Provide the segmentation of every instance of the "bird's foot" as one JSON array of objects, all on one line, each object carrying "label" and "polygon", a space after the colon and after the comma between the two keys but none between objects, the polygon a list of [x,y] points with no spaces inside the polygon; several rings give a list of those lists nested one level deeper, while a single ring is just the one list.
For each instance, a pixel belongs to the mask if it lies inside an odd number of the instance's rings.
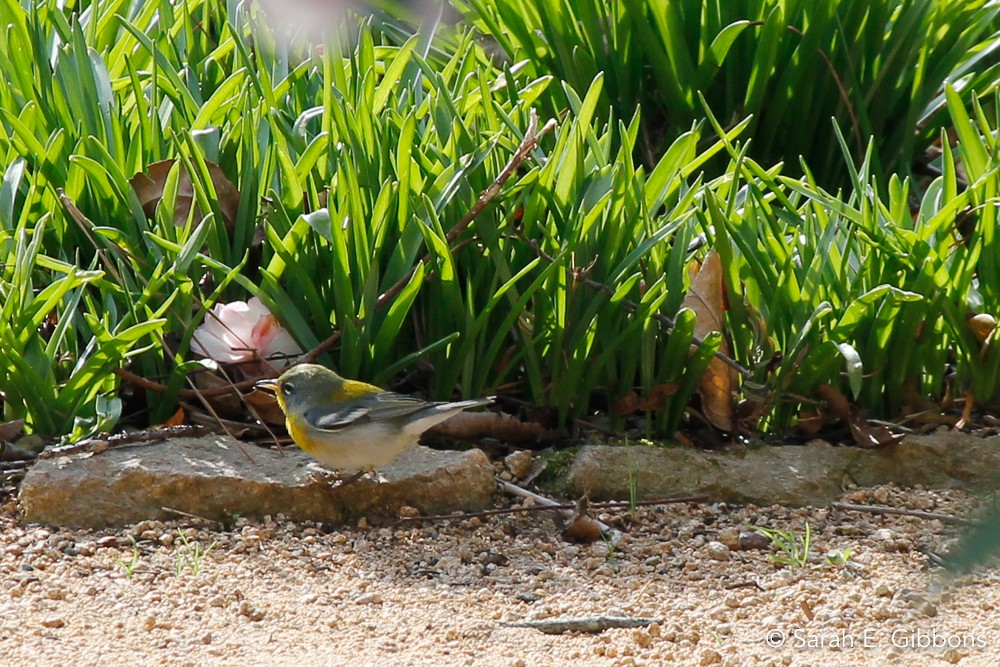
[{"label": "bird's foot", "polygon": [[381,483],[386,480],[372,468],[362,469],[347,477],[343,477],[340,471],[325,469],[313,469],[312,474],[314,481],[327,485],[332,489],[343,487],[355,483],[371,472],[373,481],[377,484]]},{"label": "bird's foot", "polygon": [[[373,470],[365,469],[361,469],[351,476],[346,478],[342,478],[338,480],[337,487],[343,487],[355,483],[370,472],[374,472]],[[376,476],[376,482],[377,480],[377,474]]]}]

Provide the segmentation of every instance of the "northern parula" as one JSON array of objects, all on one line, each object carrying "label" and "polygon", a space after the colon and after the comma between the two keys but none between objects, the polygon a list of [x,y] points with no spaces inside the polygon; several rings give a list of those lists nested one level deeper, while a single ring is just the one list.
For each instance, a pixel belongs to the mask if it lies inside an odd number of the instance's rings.
[{"label": "northern parula", "polygon": [[369,471],[388,464],[417,441],[423,432],[463,410],[492,403],[493,397],[456,402],[431,402],[381,389],[373,385],[343,378],[331,370],[316,364],[302,364],[290,368],[275,380],[262,380],[255,385],[259,388],[273,391],[286,418],[286,427],[294,442],[307,453],[333,469]]}]

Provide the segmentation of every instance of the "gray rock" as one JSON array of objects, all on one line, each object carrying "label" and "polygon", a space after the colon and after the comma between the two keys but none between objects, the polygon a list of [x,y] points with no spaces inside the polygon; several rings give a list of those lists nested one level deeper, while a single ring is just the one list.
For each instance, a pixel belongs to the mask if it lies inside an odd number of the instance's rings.
[{"label": "gray rock", "polygon": [[741,531],[739,535],[739,544],[740,550],[769,550],[772,546],[772,541],[765,535],[755,530],[749,530],[745,531]]},{"label": "gray rock", "polygon": [[717,541],[711,541],[706,544],[705,549],[706,554],[710,559],[720,561],[728,561],[731,557],[731,549],[721,542]]},{"label": "gray rock", "polygon": [[681,447],[619,446],[588,446],[581,449],[561,482],[566,492],[574,497],[588,492],[592,500],[629,499],[632,483],[640,500],[706,493],[712,501],[766,504],[823,505],[841,496],[844,481],[865,487],[893,483],[903,486],[920,485],[937,488],[961,488],[973,491],[994,489],[1000,468],[1000,436],[977,438],[957,433],[942,433],[923,436],[910,436],[895,445],[878,449],[838,447],[819,441],[802,446],[761,446],[717,452]]},{"label": "gray rock", "polygon": [[504,467],[510,472],[513,479],[518,480],[525,479],[532,469],[533,463],[533,453],[529,450],[519,450],[507,455],[504,459]]},{"label": "gray rock", "polygon": [[495,488],[492,465],[479,449],[462,452],[438,451],[419,446],[411,448],[390,465],[380,470],[381,484],[368,476],[344,487],[335,487],[316,473],[323,469],[305,453],[297,449],[281,452],[242,443],[226,436],[210,436],[115,447],[100,453],[40,460],[31,468],[21,484],[19,500],[27,521],[71,527],[96,528],[134,523],[146,519],[178,518],[166,508],[220,521],[236,515],[254,517],[282,513],[290,518],[341,523],[376,513],[394,517],[402,506],[412,506],[427,514],[479,509],[490,506]]}]

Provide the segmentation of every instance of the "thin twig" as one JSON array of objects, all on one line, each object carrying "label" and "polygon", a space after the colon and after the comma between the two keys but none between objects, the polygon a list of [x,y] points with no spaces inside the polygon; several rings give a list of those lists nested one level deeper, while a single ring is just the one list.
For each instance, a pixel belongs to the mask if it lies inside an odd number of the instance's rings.
[{"label": "thin twig", "polygon": [[[254,378],[227,385],[222,385],[197,391],[186,389],[179,390],[178,395],[181,399],[192,400],[199,400],[203,398],[212,398],[231,394],[234,389],[241,392],[253,389],[258,380]],[[117,368],[112,371],[118,377],[142,389],[158,393],[166,393],[169,389],[164,385],[135,374],[123,368]]]},{"label": "thin twig", "polygon": [[222,522],[216,520],[186,512],[169,507],[161,506],[161,510],[181,516],[192,519],[200,520],[206,522],[222,525]]},{"label": "thin twig", "polygon": [[0,462],[0,475],[17,474],[23,474],[34,464],[34,460],[23,460],[19,461]]},{"label": "thin twig", "polygon": [[[546,511],[574,510],[577,504],[563,504],[541,505],[501,508],[472,512],[406,517],[402,517],[401,521],[432,521],[455,520],[479,518],[500,515]],[[595,509],[628,509],[641,506],[656,506],[673,504],[706,502],[709,498],[704,495],[632,502],[628,501],[615,501],[592,503],[588,507]]]},{"label": "thin twig", "polygon": [[726,590],[734,590],[744,588],[756,588],[761,591],[765,590],[763,586],[756,580],[751,580],[749,581],[745,581],[728,584],[723,588]]},{"label": "thin twig", "polygon": [[[449,245],[479,216],[489,203],[499,195],[503,186],[522,164],[544,135],[556,126],[556,120],[550,119],[539,131],[537,113],[532,109],[529,114],[529,122],[522,141],[504,168],[496,178],[479,196],[475,204],[466,214],[446,235],[446,240]],[[434,255],[428,251],[409,271],[377,298],[374,308],[379,310],[385,307],[402,291],[412,278],[419,265],[429,265]],[[341,331],[337,330],[300,358],[304,362],[312,362],[338,342],[341,336]],[[360,318],[355,318],[355,323],[360,324]]]},{"label": "thin twig", "polygon": [[[850,116],[855,140],[859,154],[863,153],[864,147],[862,143],[862,134],[859,122],[849,95],[834,65],[823,49],[817,48],[817,52],[827,65],[829,72],[833,78],[843,102]],[[787,29],[800,37],[804,37],[804,33],[800,30],[792,26],[786,26]]]},{"label": "thin twig", "polygon": [[[538,117],[533,108],[529,115],[529,123],[521,143],[504,168],[497,177],[479,196],[475,204],[466,214],[445,236],[449,246],[479,216],[489,203],[499,195],[504,184],[516,171],[535,147],[542,136],[555,126],[555,119],[550,119],[542,129],[538,131]],[[397,295],[409,282],[419,265],[416,264],[392,286],[377,298],[376,309],[383,307]],[[420,259],[420,264],[428,265],[434,257],[429,251]]]},{"label": "thin twig", "polygon": [[[573,271],[573,277],[575,281],[602,293],[613,296],[615,292],[611,287],[587,277],[581,271]],[[714,356],[739,373],[743,378],[748,379],[752,378],[752,373],[732,358],[721,351],[715,351]],[[518,231],[518,237],[532,248],[538,256],[550,263],[555,263],[556,259],[544,251],[536,240],[527,238],[522,232]],[[675,328],[675,321],[671,318],[655,311],[651,317],[665,326],[669,332]],[[628,299],[622,299],[621,302],[628,311],[634,314],[639,312],[640,308],[638,304]],[[703,339],[695,335],[692,339],[692,345],[699,346],[705,343]]]},{"label": "thin twig", "polygon": [[[201,393],[197,388],[189,376],[185,376],[185,379],[196,393],[200,401],[218,425],[223,429],[226,434],[236,442],[241,452],[248,460],[252,464],[257,464],[254,460],[226,425],[225,421],[219,416],[217,412],[211,404]],[[234,386],[230,380],[229,387]],[[223,375],[228,381],[228,376]]]},{"label": "thin twig", "polygon": [[979,522],[947,514],[885,506],[842,503],[832,503],[831,507],[842,510],[888,515],[910,516],[930,520],[939,520],[945,523],[960,525],[979,525]]},{"label": "thin twig", "polygon": [[608,629],[625,629],[643,627],[656,623],[662,623],[664,619],[660,618],[639,618],[604,616],[581,618],[557,619],[538,621],[510,622],[501,622],[502,627],[521,627],[535,629],[547,634],[562,634],[571,632],[590,633],[598,633]]},{"label": "thin twig", "polygon": [[[496,480],[507,493],[518,496],[530,499],[541,505],[552,506],[559,505],[550,499],[535,493],[509,482],[496,478]],[[617,546],[622,538],[622,533],[602,522],[591,517],[594,523],[600,531],[602,538],[606,540],[613,546]],[[573,509],[560,509],[559,511],[566,519],[571,520],[575,518]]]},{"label": "thin twig", "polygon": [[150,429],[134,433],[122,433],[102,438],[89,438],[70,445],[45,450],[38,454],[38,459],[45,459],[90,452],[99,453],[111,447],[148,442],[155,442],[178,437],[197,437],[210,432],[208,428],[201,426],[180,425]]}]

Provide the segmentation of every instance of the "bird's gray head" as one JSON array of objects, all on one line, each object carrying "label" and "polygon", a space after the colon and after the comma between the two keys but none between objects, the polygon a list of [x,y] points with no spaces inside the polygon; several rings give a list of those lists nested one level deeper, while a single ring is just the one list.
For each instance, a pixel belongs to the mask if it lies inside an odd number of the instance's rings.
[{"label": "bird's gray head", "polygon": [[282,408],[286,413],[290,410],[300,412],[312,405],[331,402],[339,399],[342,392],[345,380],[331,370],[317,364],[300,364],[291,368],[275,380],[264,381],[257,383],[258,387],[274,391]]}]

